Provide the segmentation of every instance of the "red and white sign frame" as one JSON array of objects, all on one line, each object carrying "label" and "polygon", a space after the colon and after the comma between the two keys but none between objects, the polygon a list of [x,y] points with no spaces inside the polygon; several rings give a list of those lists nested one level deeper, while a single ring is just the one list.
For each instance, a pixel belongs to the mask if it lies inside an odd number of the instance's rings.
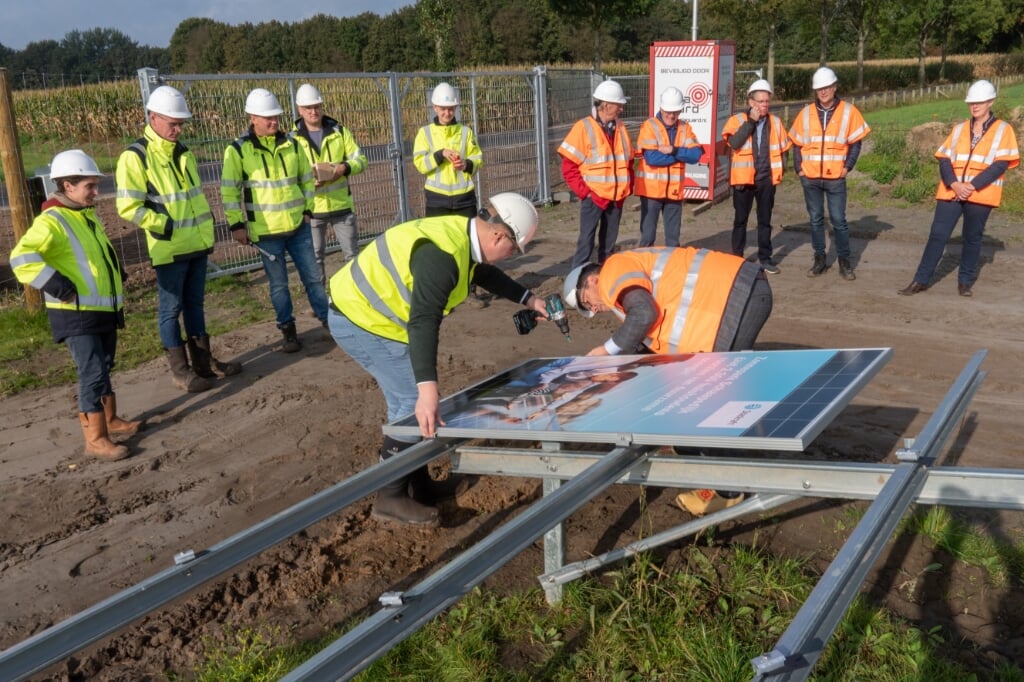
[{"label": "red and white sign frame", "polygon": [[729,194],[729,155],[721,133],[732,111],[733,93],[735,81],[735,43],[731,41],[674,41],[652,43],[650,49],[649,116],[657,114],[660,95],[667,87],[677,87],[683,94],[685,106],[680,116],[690,124],[698,140],[705,149],[699,164],[687,164],[683,195],[686,200],[717,201]]}]

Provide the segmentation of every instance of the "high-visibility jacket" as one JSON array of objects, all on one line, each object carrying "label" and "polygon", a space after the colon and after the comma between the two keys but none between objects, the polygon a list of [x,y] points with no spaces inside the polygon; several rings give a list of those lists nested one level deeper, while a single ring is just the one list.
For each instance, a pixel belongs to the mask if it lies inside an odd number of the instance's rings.
[{"label": "high-visibility jacket", "polygon": [[466,217],[462,216],[443,216],[429,219],[429,224],[420,219],[395,226],[385,231],[331,277],[328,288],[333,305],[357,326],[376,335],[403,343],[409,343],[408,325],[414,280],[410,265],[413,249],[419,243],[429,241],[454,258],[459,270],[459,281],[450,294],[443,311],[445,316],[467,297],[475,265],[471,259],[471,246]]},{"label": "high-visibility jacket", "polygon": [[[972,150],[971,145],[971,121],[963,122],[955,126],[950,134],[936,152],[935,157],[939,159],[945,158],[950,160],[958,180],[962,182],[969,182],[996,161],[1007,161],[1011,170],[1019,165],[1019,150],[1014,130],[1012,126],[1001,120],[995,120],[988,128]],[[972,193],[967,202],[996,207],[1000,206],[1003,182],[1003,177],[1001,176],[989,185]],[[957,195],[940,180],[936,196],[938,200],[955,200]]]},{"label": "high-visibility jacket", "polygon": [[363,172],[367,165],[367,159],[362,153],[350,130],[330,117],[324,116],[321,123],[323,136],[318,150],[312,141],[304,120],[300,118],[296,122],[292,135],[304,152],[311,166],[319,163],[348,164],[348,173],[335,180],[315,187],[314,194],[313,216],[317,218],[330,219],[353,209],[353,201],[348,178]]},{"label": "high-visibility jacket", "polygon": [[471,128],[456,122],[449,125],[441,125],[435,122],[420,128],[414,141],[413,162],[418,171],[425,176],[425,188],[426,192],[447,196],[463,195],[475,191],[472,174],[464,171],[456,170],[453,164],[448,162],[438,163],[435,153],[444,149],[454,149],[461,158],[471,161],[473,174],[479,172],[483,166],[483,153]]},{"label": "high-visibility jacket", "polygon": [[[42,291],[54,338],[58,342],[69,336],[103,333],[123,326],[123,280],[121,267],[114,249],[92,207],[69,208],[52,198],[17,243],[10,254],[10,264],[18,281]],[[60,298],[73,299],[66,302]]]},{"label": "high-visibility jacket", "polygon": [[163,139],[147,124],[143,137],[131,144],[119,157],[116,170],[116,208],[121,217],[144,230],[150,258],[154,267],[212,252],[214,244],[214,218],[203,190],[195,156],[184,144]]},{"label": "high-visibility jacket", "polygon": [[[777,116],[770,114],[766,124],[769,130],[768,155],[773,185],[777,185],[782,181],[784,170],[783,154],[790,149],[792,143],[781,119]],[[738,148],[733,150],[730,172],[730,185],[752,185],[755,181],[756,172],[753,139],[756,134],[756,129],[747,140]],[[747,113],[737,113],[729,118],[722,133],[723,139],[728,140],[749,118]]]},{"label": "high-visibility jacket", "polygon": [[699,144],[691,127],[687,121],[679,120],[676,126],[674,139],[669,139],[668,131],[661,119],[656,116],[646,120],[641,127],[637,141],[637,150],[639,154],[639,164],[634,181],[633,193],[639,196],[659,199],[682,200],[685,171],[685,164],[679,161],[667,166],[651,166],[642,153],[646,150],[654,150],[666,144],[676,148],[698,146]]},{"label": "high-visibility jacket", "polygon": [[615,253],[606,260],[599,273],[598,290],[602,300],[622,319],[626,315],[618,300],[627,288],[640,287],[650,292],[658,305],[659,317],[648,331],[646,343],[654,353],[670,354],[712,351],[733,285],[744,259],[730,254],[695,248],[648,247]]},{"label": "high-visibility jacket", "polygon": [[576,122],[557,150],[559,154],[579,166],[582,178],[593,194],[608,201],[621,201],[631,194],[630,172],[633,161],[633,149],[626,127],[619,119],[616,123],[615,131],[611,142],[599,122],[591,115]]},{"label": "high-visibility jacket", "polygon": [[225,149],[221,182],[221,193],[227,224],[233,228],[246,224],[251,241],[257,242],[264,237],[286,236],[296,230],[302,222],[303,212],[312,214],[313,204],[314,180],[310,163],[295,141],[280,131],[274,136],[257,137],[251,129]]},{"label": "high-visibility jacket", "polygon": [[802,157],[801,170],[807,178],[839,179],[846,160],[849,145],[865,138],[870,133],[870,128],[856,107],[840,99],[831,111],[823,132],[816,103],[808,104],[796,117],[789,133],[793,143],[801,148],[800,152]]}]

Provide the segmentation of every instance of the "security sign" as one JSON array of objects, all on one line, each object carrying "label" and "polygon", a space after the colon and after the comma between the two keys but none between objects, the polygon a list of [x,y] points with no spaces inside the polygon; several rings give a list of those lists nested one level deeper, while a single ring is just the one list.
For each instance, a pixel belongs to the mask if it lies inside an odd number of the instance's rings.
[{"label": "security sign", "polygon": [[730,41],[678,41],[652,43],[650,50],[650,116],[657,114],[660,95],[667,87],[677,87],[683,94],[685,103],[680,117],[690,124],[698,140],[704,148],[704,154],[698,164],[687,164],[683,195],[684,199],[715,201],[728,196],[729,162],[728,150],[720,135],[732,111],[733,92],[735,76],[735,44]]}]

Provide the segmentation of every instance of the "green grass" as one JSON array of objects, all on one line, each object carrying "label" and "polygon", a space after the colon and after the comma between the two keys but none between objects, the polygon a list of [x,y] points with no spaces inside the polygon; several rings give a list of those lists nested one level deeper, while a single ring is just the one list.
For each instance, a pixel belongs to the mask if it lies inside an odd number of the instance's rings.
[{"label": "green grass", "polygon": [[[904,131],[927,122],[939,122],[951,125],[956,122],[969,118],[968,106],[963,102],[964,92],[953,93],[948,100],[936,100],[892,108],[880,109],[864,113],[864,118],[873,129],[898,128]],[[1024,82],[1002,87],[992,111],[998,117],[1006,119],[1013,107],[1024,101]]]},{"label": "green grass", "polygon": [[[64,347],[53,342],[45,310],[30,312],[25,308],[22,296],[8,296],[0,307],[0,396],[9,397],[22,391],[76,382],[77,376],[73,361]],[[258,272],[215,278],[207,282],[205,303],[207,331],[212,337],[273,318],[267,284],[259,278],[263,272]],[[156,321],[156,287],[152,284],[129,287],[125,297],[125,328],[119,331],[115,370],[131,369],[163,354]],[[305,300],[300,288],[293,291],[294,300]]]},{"label": "green grass", "polygon": [[[701,547],[694,545],[681,551],[681,565],[667,567],[645,554],[614,571],[567,585],[562,604],[549,608],[540,589],[504,596],[477,589],[393,649],[356,678],[361,682],[378,682],[431,680],[436,682],[629,681],[673,680],[731,682],[751,679],[753,657],[771,651],[820,577],[798,560],[773,557],[755,547]],[[812,679],[836,681],[978,680],[977,674],[957,662],[956,650],[967,646],[936,627],[922,632],[859,596],[841,622],[814,671]],[[274,636],[258,631],[228,632],[222,645],[211,643],[210,662],[192,673],[199,680],[266,680],[297,666],[339,632],[310,645],[269,645]],[[1014,682],[1024,679],[1022,669],[1006,664],[984,679]]]}]

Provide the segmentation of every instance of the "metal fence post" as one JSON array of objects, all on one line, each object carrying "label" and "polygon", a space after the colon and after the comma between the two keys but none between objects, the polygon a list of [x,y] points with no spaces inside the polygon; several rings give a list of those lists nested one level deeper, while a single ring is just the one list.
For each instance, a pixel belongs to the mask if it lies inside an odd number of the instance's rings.
[{"label": "metal fence post", "polygon": [[406,179],[402,121],[400,101],[400,91],[397,73],[389,73],[388,78],[388,92],[390,103],[390,112],[392,128],[392,141],[388,149],[389,156],[393,161],[398,198],[400,219],[398,222],[406,222],[412,219]]},{"label": "metal fence post", "polygon": [[538,193],[536,200],[543,205],[549,205],[553,202],[549,172],[550,157],[547,143],[548,133],[547,70],[545,66],[535,66],[534,71],[533,86],[535,106],[534,110],[535,118],[535,141],[537,153]]}]

